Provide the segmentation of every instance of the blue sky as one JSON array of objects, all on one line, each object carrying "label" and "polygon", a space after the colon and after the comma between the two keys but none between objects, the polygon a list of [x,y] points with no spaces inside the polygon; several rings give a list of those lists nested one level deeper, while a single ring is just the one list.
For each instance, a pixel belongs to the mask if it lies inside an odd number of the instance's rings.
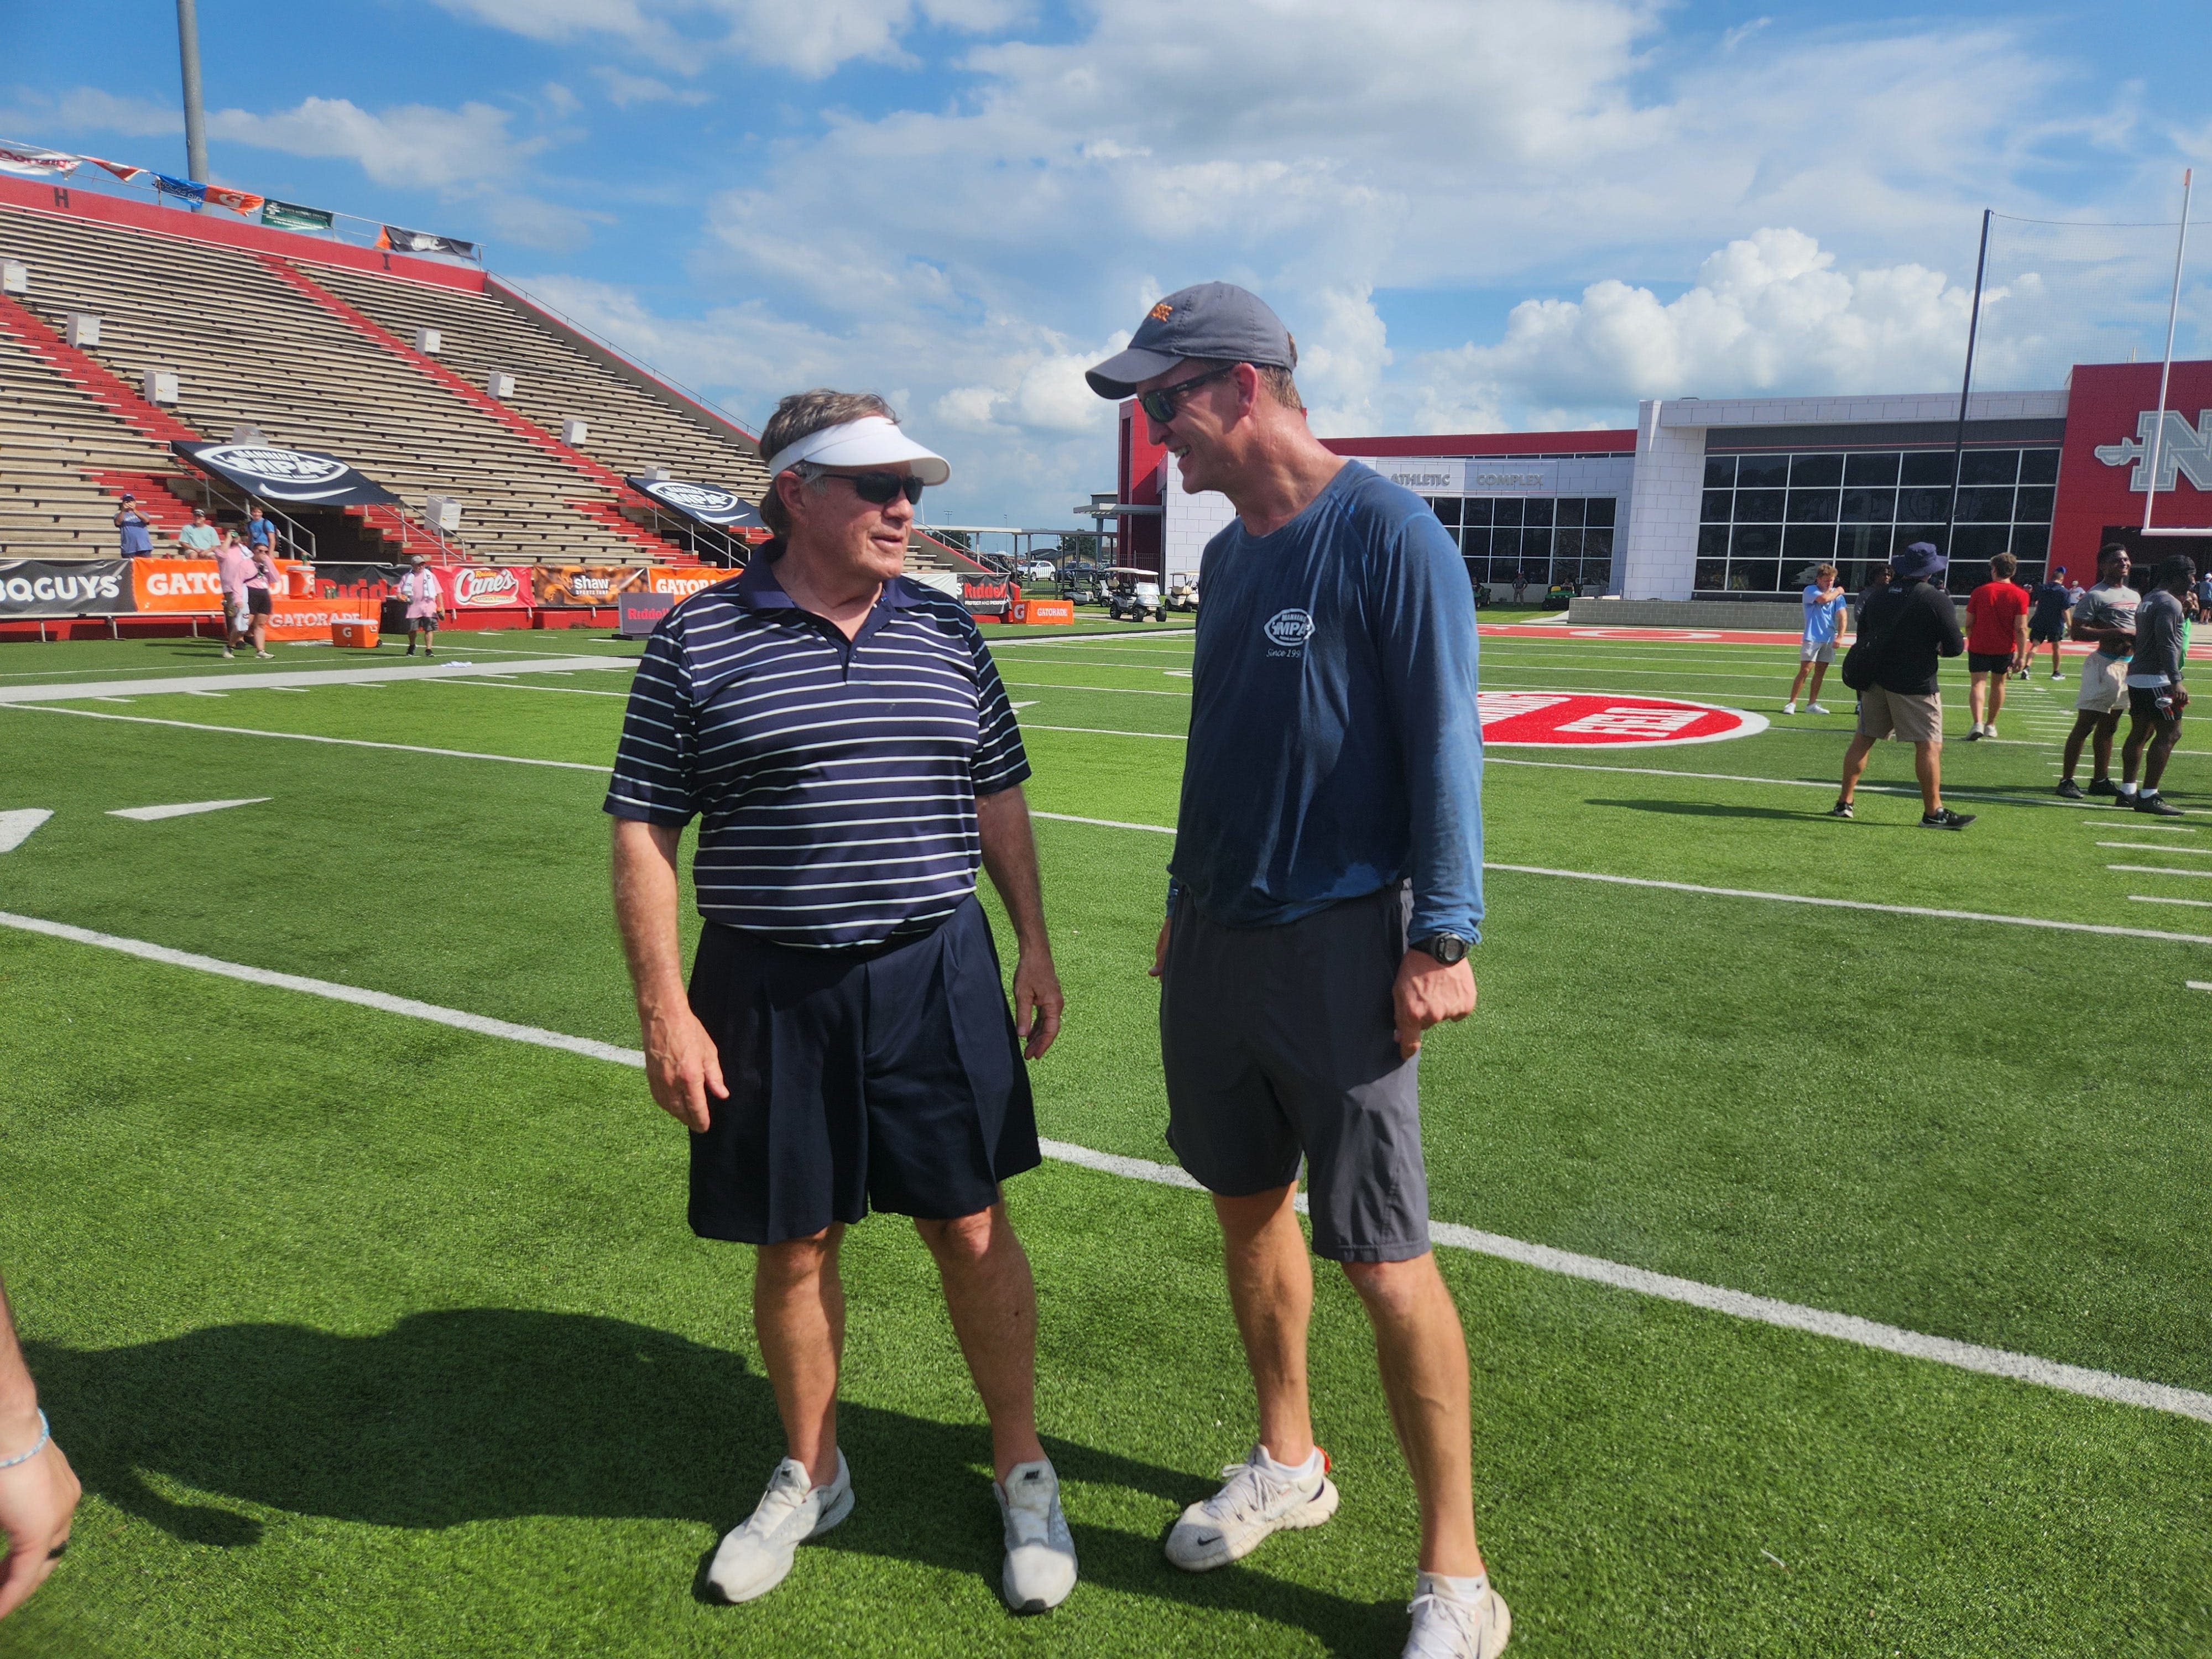
[{"label": "blue sky", "polygon": [[[943,521],[1071,525],[1071,505],[1111,481],[1111,413],[1079,381],[1164,290],[1224,276],[1266,293],[1302,343],[1301,382],[1324,432],[1455,431],[1626,423],[1640,396],[1938,388],[1956,376],[1982,207],[2025,220],[2172,221],[2181,166],[2212,162],[2201,3],[2140,0],[2124,16],[2076,7],[1652,4],[1636,0],[1102,1],[1078,7],[1001,0],[199,0],[212,168],[221,182],[484,242],[492,267],[757,423],[782,392],[821,383],[882,390],[956,468],[931,514]],[[0,136],[184,171],[172,7],[164,0],[1,1],[10,48],[0,73]],[[1993,258],[1989,384],[2053,384],[2071,360],[2157,349],[2170,232],[2062,233],[2005,222]]]}]

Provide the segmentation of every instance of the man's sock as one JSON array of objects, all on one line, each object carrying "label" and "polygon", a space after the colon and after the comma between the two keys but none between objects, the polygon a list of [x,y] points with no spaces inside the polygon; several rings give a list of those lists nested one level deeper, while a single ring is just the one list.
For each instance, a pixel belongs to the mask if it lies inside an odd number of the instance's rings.
[{"label": "man's sock", "polygon": [[2133,781],[2123,781],[2118,786],[2119,793],[2124,796],[2133,796],[2138,793],[2138,786]]},{"label": "man's sock", "polygon": [[1319,1447],[1316,1446],[1303,1463],[1294,1466],[1280,1462],[1263,1445],[1259,1449],[1263,1468],[1273,1473],[1290,1478],[1304,1478],[1320,1471],[1323,1465],[1323,1454]]},{"label": "man's sock", "polygon": [[1456,1577],[1423,1571],[1417,1573],[1416,1595],[1433,1594],[1443,1598],[1470,1605],[1480,1604],[1488,1589],[1486,1571],[1478,1575]]}]

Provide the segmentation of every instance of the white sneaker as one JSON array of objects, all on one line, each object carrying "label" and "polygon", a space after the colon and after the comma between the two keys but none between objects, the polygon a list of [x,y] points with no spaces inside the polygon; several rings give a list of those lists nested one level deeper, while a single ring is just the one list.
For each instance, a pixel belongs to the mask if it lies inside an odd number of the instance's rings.
[{"label": "white sneaker", "polygon": [[1078,1579],[1077,1555],[1060,1504],[1056,1474],[1048,1461],[1041,1460],[1015,1466],[1004,1486],[993,1483],[1000,1511],[1006,1553],[1002,1575],[1002,1589],[1009,1608],[1018,1613],[1042,1613],[1057,1606],[1070,1595]]},{"label": "white sneaker", "polygon": [[[1511,1627],[1510,1613],[1503,1599],[1494,1589],[1486,1588],[1479,1601],[1468,1601],[1423,1588],[1409,1605],[1413,1626],[1401,1659],[1492,1659],[1506,1647]],[[1428,1576],[1420,1576],[1425,1586]]]},{"label": "white sneaker", "polygon": [[1794,699],[1784,704],[1782,711],[1785,715],[1795,715],[1798,711]]},{"label": "white sneaker", "polygon": [[1806,712],[1814,714],[1826,714],[1832,712],[1824,706],[1815,702],[1808,704]]},{"label": "white sneaker", "polygon": [[849,1515],[854,1503],[847,1462],[840,1449],[836,1479],[827,1486],[814,1487],[805,1465],[788,1456],[779,1464],[758,1506],[746,1522],[724,1536],[708,1572],[708,1582],[730,1603],[744,1602],[765,1595],[780,1584],[791,1571],[798,1545],[828,1532]]},{"label": "white sneaker", "polygon": [[1989,739],[1996,739],[1998,736],[1997,727],[1992,723],[1985,723],[1982,729],[1984,738]]},{"label": "white sneaker", "polygon": [[1317,1527],[1331,1518],[1339,1505],[1339,1492],[1328,1477],[1329,1461],[1319,1449],[1305,1472],[1286,1469],[1256,1446],[1247,1462],[1223,1468],[1227,1482],[1213,1498],[1185,1509],[1164,1546],[1168,1560],[1186,1571],[1200,1571],[1224,1565],[1247,1555],[1275,1530]]}]

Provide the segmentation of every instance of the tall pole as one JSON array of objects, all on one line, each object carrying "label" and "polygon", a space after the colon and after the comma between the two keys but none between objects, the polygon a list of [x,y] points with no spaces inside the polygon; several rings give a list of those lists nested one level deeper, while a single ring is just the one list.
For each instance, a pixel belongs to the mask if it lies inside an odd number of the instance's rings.
[{"label": "tall pole", "polygon": [[1992,210],[1984,209],[1972,303],[1968,343],[1954,442],[1954,476],[1947,511],[1943,553],[1950,554],[1965,442],[1969,398],[1978,331],[1979,302],[1983,290]]},{"label": "tall pole", "polygon": [[2157,409],[2148,446],[2145,503],[2142,529],[2146,532],[2150,530],[2154,501],[2157,489],[2164,418],[2166,406],[2193,182],[2193,169],[2185,169],[2183,206],[2177,248],[2172,293]]},{"label": "tall pole", "polygon": [[187,151],[187,178],[204,182],[209,178],[195,0],[177,0],[183,100]]}]

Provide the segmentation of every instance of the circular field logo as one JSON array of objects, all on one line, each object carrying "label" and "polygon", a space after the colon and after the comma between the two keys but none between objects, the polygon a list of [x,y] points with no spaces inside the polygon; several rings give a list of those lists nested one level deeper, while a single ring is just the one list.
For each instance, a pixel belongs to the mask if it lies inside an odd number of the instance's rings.
[{"label": "circular field logo", "polygon": [[1768,722],[1764,715],[1718,706],[1668,699],[1597,694],[1529,691],[1479,692],[1478,703],[1484,743],[1490,747],[1568,746],[1632,748],[1712,742],[1751,735],[1766,728]]}]

